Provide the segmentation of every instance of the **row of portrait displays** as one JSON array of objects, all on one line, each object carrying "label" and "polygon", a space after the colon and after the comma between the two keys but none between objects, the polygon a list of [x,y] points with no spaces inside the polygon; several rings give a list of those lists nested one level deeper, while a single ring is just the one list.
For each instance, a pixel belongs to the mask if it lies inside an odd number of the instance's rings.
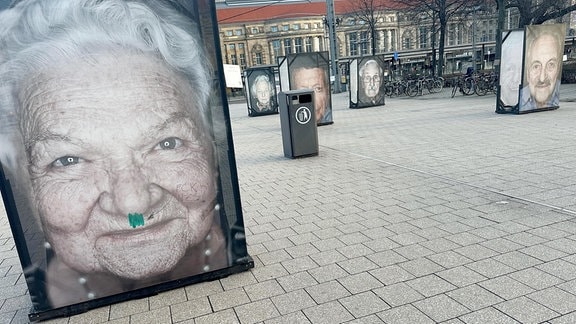
[{"label": "row of portrait displays", "polygon": [[[244,73],[245,85],[248,111],[249,116],[255,116],[273,114],[278,114],[278,97],[284,92],[307,89],[313,92],[313,98],[315,114],[315,121],[317,125],[325,125],[332,124],[331,86],[329,80],[329,63],[328,52],[315,52],[290,55],[279,58],[279,66],[266,66],[247,69]],[[280,91],[276,90],[278,84]]]},{"label": "row of portrait displays", "polygon": [[526,26],[525,29],[507,31],[503,32],[498,98],[496,113],[525,113],[559,108],[559,91],[561,79],[566,29],[566,24],[546,24],[544,25],[534,25]]},{"label": "row of portrait displays", "polygon": [[[524,113],[559,108],[559,89],[562,70],[564,43],[566,28],[564,24],[531,25],[521,30],[504,31],[503,36],[498,97],[496,113]],[[331,92],[329,78],[328,52],[294,54],[280,58],[278,67],[273,66],[250,68],[245,73],[245,81],[249,116],[254,116],[278,113],[277,90],[278,80],[281,91],[308,89],[313,89],[318,126],[332,123]],[[348,62],[349,74],[349,108],[359,108],[385,105],[384,82],[386,61],[383,54],[352,59]],[[279,78],[275,77],[278,69]]]},{"label": "row of portrait displays", "polygon": [[20,0],[0,12],[0,188],[33,306],[28,317],[33,321],[69,315],[128,299],[142,297],[189,284],[219,278],[254,267],[253,261],[247,252],[235,161],[219,47],[214,0]]},{"label": "row of portrait displays", "polygon": [[[278,113],[278,98],[282,92],[295,90],[310,89],[314,94],[314,106],[316,113],[316,121],[319,126],[333,123],[332,114],[331,85],[329,75],[329,61],[328,52],[314,52],[288,55],[280,58],[278,66],[263,66],[246,69],[244,73],[245,90],[249,117],[258,116]],[[350,60],[350,108],[360,108],[384,105],[384,55],[379,55]]]}]

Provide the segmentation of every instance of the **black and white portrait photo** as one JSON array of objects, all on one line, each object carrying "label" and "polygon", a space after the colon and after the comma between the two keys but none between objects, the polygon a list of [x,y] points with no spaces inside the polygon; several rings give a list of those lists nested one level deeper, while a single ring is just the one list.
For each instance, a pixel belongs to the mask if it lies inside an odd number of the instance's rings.
[{"label": "black and white portrait photo", "polygon": [[[220,161],[231,158],[217,153],[228,150],[213,136],[227,129],[214,127],[225,123],[215,117],[218,107],[211,107],[211,96],[220,95],[214,86],[214,70],[204,46],[197,20],[174,1],[118,0],[22,0],[0,13],[0,160],[17,205],[10,218],[17,214],[22,228],[37,228],[39,234],[25,242],[31,256],[30,264],[22,264],[34,285],[30,295],[47,296],[44,301],[34,300],[39,310],[56,308],[109,296],[226,268],[245,255],[235,255],[232,250],[230,218],[224,217],[224,209],[233,211],[235,206],[225,206],[222,199],[234,202],[233,193],[222,189],[221,178],[231,173],[220,167]],[[241,214],[235,216],[242,225]]]}]

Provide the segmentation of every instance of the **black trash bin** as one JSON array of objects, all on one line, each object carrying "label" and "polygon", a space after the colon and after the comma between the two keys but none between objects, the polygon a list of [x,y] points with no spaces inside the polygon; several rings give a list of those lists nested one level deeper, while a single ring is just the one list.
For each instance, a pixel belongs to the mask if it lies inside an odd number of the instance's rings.
[{"label": "black trash bin", "polygon": [[284,153],[285,157],[292,158],[318,155],[318,141],[313,92],[312,90],[292,90],[279,93],[279,102],[281,127]]}]

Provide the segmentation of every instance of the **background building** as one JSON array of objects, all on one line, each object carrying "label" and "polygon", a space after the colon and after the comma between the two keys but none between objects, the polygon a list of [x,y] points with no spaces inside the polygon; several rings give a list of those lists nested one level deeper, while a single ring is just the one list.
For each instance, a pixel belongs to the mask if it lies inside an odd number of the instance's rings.
[{"label": "background building", "polygon": [[[353,6],[354,1],[334,0],[335,13],[337,22],[336,33],[337,56],[342,75],[346,74],[346,62],[351,58],[383,53],[392,66],[392,58],[397,54],[401,61],[396,63],[400,73],[432,73],[432,63],[444,65],[444,74],[457,74],[476,64],[475,69],[493,69],[496,46],[497,16],[495,5],[469,7],[464,14],[450,20],[447,26],[444,57],[438,57],[439,38],[437,28],[428,14],[424,13],[417,17],[402,9],[385,9],[375,12],[374,54],[372,51],[372,34]],[[325,1],[297,2],[260,1],[257,5],[231,6],[232,3],[238,4],[241,0],[219,1],[217,3],[217,12],[220,29],[220,37],[224,63],[239,65],[243,68],[261,65],[275,65],[278,58],[287,54],[304,52],[329,51],[330,47],[325,18],[327,10]],[[519,20],[516,9],[507,10],[504,25],[506,29],[515,29]],[[396,4],[389,0],[388,8],[399,8]],[[570,14],[565,18],[570,24]]]}]

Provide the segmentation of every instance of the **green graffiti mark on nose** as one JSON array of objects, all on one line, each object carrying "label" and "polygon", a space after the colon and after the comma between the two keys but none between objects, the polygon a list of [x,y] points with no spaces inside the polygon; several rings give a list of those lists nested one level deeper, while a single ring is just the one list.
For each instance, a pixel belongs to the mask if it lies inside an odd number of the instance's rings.
[{"label": "green graffiti mark on nose", "polygon": [[128,215],[130,227],[135,228],[139,226],[144,226],[144,219],[143,214],[139,213],[129,213]]}]

